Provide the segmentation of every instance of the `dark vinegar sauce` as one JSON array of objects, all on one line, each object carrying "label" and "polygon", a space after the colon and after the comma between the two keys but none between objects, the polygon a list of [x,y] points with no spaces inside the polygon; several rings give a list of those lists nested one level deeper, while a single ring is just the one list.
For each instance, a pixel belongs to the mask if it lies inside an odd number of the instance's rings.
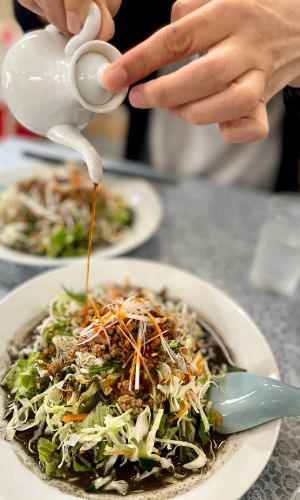
[{"label": "dark vinegar sauce", "polygon": [[95,220],[97,203],[97,196],[99,184],[94,184],[92,200],[91,213],[89,232],[88,241],[88,248],[87,261],[86,272],[85,295],[85,312],[87,311],[88,305],[89,282],[90,274],[90,266],[92,247],[94,231]]},{"label": "dark vinegar sauce", "polygon": [[[164,470],[162,474],[152,475],[139,483],[134,480],[138,469],[136,464],[129,462],[121,467],[117,465],[114,470],[116,474],[116,480],[125,480],[129,485],[129,489],[128,493],[134,493],[152,491],[168,485],[172,480],[174,483],[173,473]],[[76,473],[72,470],[68,470],[63,477],[59,479],[75,485],[79,488],[86,489],[90,484],[94,480],[98,477],[97,473],[92,471],[86,472]],[[205,333],[205,337],[209,339],[208,346],[210,357],[210,368],[213,371],[221,366],[228,366],[227,360],[221,348],[216,344],[211,336],[202,328]],[[17,433],[15,438],[22,446],[25,451],[29,455],[41,466],[36,449],[36,443],[32,443],[33,454],[29,449],[29,442],[35,431],[31,429],[27,431]],[[226,437],[210,429],[210,437],[215,446],[214,453],[216,453],[220,444],[225,441]],[[175,464],[175,469],[177,473],[182,474],[186,477],[194,473],[181,467],[178,456],[176,464],[176,457],[172,460]],[[205,453],[209,456],[210,450],[210,442],[202,447]],[[97,471],[101,477],[101,469]],[[96,493],[101,495],[101,490]],[[208,354],[204,351],[204,355]]]}]

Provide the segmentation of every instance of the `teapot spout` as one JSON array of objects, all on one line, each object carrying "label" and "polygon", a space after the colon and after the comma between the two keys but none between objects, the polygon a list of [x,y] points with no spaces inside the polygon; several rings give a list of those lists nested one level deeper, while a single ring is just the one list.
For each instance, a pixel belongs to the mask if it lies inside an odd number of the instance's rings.
[{"label": "teapot spout", "polygon": [[64,124],[55,126],[48,131],[47,137],[52,141],[70,148],[81,154],[86,163],[90,177],[93,183],[99,184],[102,181],[103,167],[102,161],[98,153],[95,149],[83,136],[79,130],[73,125]]}]

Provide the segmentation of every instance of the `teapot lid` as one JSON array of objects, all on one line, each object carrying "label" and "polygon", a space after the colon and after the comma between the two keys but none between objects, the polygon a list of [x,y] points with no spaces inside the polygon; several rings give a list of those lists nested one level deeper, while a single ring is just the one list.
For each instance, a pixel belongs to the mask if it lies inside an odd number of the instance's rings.
[{"label": "teapot lid", "polygon": [[103,80],[103,74],[106,68],[113,62],[120,57],[120,52],[113,46],[105,42],[96,40],[85,44],[77,50],[73,56],[71,66],[71,76],[73,88],[77,98],[84,108],[88,109],[96,113],[105,113],[116,109],[124,100],[127,94],[128,88],[118,93],[112,93],[105,88]]},{"label": "teapot lid", "polygon": [[108,102],[112,98],[113,94],[106,89],[103,84],[103,74],[109,63],[106,57],[98,53],[92,52],[94,53],[87,53],[82,55],[78,60],[75,67],[75,79],[78,91],[83,99],[93,106],[100,106]]}]

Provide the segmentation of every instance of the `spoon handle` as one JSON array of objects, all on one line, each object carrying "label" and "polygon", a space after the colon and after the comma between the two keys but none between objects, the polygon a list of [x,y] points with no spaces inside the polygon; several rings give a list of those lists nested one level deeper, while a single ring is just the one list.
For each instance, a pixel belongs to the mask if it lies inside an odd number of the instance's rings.
[{"label": "spoon handle", "polygon": [[248,373],[228,373],[220,384],[219,388],[212,386],[209,393],[209,398],[213,404],[213,408],[218,414],[222,416],[222,425],[216,428],[220,433],[227,434],[237,432],[257,426],[269,421],[283,417],[300,416],[300,390],[284,383],[278,380]]},{"label": "spoon handle", "polygon": [[280,404],[282,411],[282,416],[300,416],[300,390],[292,386],[281,383],[282,388],[278,388],[279,393],[278,398],[278,404]]}]

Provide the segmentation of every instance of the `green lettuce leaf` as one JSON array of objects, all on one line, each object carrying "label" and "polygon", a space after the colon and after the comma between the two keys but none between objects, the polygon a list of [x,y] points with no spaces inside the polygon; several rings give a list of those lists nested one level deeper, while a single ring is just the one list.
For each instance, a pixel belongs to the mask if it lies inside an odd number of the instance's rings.
[{"label": "green lettuce leaf", "polygon": [[247,370],[243,368],[237,366],[229,365],[228,364],[227,371],[230,372],[247,372]]},{"label": "green lettuce leaf", "polygon": [[106,360],[101,366],[99,365],[91,365],[89,368],[88,374],[87,374],[89,379],[90,378],[94,376],[103,372],[106,372],[112,369],[114,369],[114,371],[121,372],[123,371],[121,362],[113,360]]},{"label": "green lettuce leaf", "polygon": [[114,414],[114,412],[111,408],[100,401],[84,420],[81,425],[81,429],[93,427],[96,424],[101,425],[99,426],[104,426],[104,419],[107,414]]},{"label": "green lettuce leaf", "polygon": [[64,286],[63,287],[63,288],[67,296],[71,299],[77,302],[81,305],[84,305],[85,301],[85,296],[84,294],[80,294],[76,293],[71,290],[70,290]]},{"label": "green lettuce leaf", "polygon": [[83,413],[87,412],[91,410],[95,407],[99,400],[99,393],[97,385],[93,382],[86,391],[82,393],[80,397],[78,402],[74,406],[74,412],[77,413]]},{"label": "green lettuce leaf", "polygon": [[60,471],[58,468],[61,458],[57,451],[56,447],[52,442],[45,438],[41,437],[38,442],[38,455],[40,460],[43,464],[44,469],[45,473],[48,477],[51,476],[56,476],[60,475]]},{"label": "green lettuce leaf", "polygon": [[21,358],[16,361],[11,368],[3,380],[1,385],[7,389],[15,392],[15,399],[18,399],[22,397],[31,399],[33,397],[42,390],[41,380],[37,372],[36,365],[36,361],[42,357],[41,353],[32,353],[27,359]]},{"label": "green lettuce leaf", "polygon": [[201,421],[198,431],[198,435],[201,440],[202,444],[205,445],[210,441],[209,435],[205,432],[204,424],[202,420]]},{"label": "green lettuce leaf", "polygon": [[147,457],[139,457],[139,464],[142,470],[146,471],[151,472],[154,467],[156,463],[156,462],[153,458]]},{"label": "green lettuce leaf", "polygon": [[96,451],[97,454],[96,457],[98,463],[102,461],[106,458],[104,454],[107,442],[102,441],[97,448]]},{"label": "green lettuce leaf", "polygon": [[120,208],[112,212],[108,212],[106,215],[107,219],[112,222],[116,223],[117,225],[122,227],[123,226],[130,224],[130,223],[132,219],[132,212],[130,208],[128,207],[120,207]]},{"label": "green lettuce leaf", "polygon": [[168,427],[166,422],[167,418],[167,413],[164,413],[161,419],[159,427],[157,433],[158,438],[164,438],[165,435],[167,431]]},{"label": "green lettuce leaf", "polygon": [[48,326],[43,329],[43,337],[45,341],[49,344],[51,344],[53,337],[57,335],[71,336],[73,331],[72,329],[72,325],[66,321],[60,321]]},{"label": "green lettuce leaf", "polygon": [[87,251],[84,244],[86,238],[86,234],[81,224],[80,223],[76,223],[73,228],[69,229],[63,226],[56,226],[51,234],[49,246],[47,250],[47,256],[51,257],[70,256],[81,255]]},{"label": "green lettuce leaf", "polygon": [[73,466],[74,471],[77,472],[84,472],[92,470],[92,468],[93,467],[82,464],[81,464],[77,462],[75,456],[71,457],[71,461]]}]

